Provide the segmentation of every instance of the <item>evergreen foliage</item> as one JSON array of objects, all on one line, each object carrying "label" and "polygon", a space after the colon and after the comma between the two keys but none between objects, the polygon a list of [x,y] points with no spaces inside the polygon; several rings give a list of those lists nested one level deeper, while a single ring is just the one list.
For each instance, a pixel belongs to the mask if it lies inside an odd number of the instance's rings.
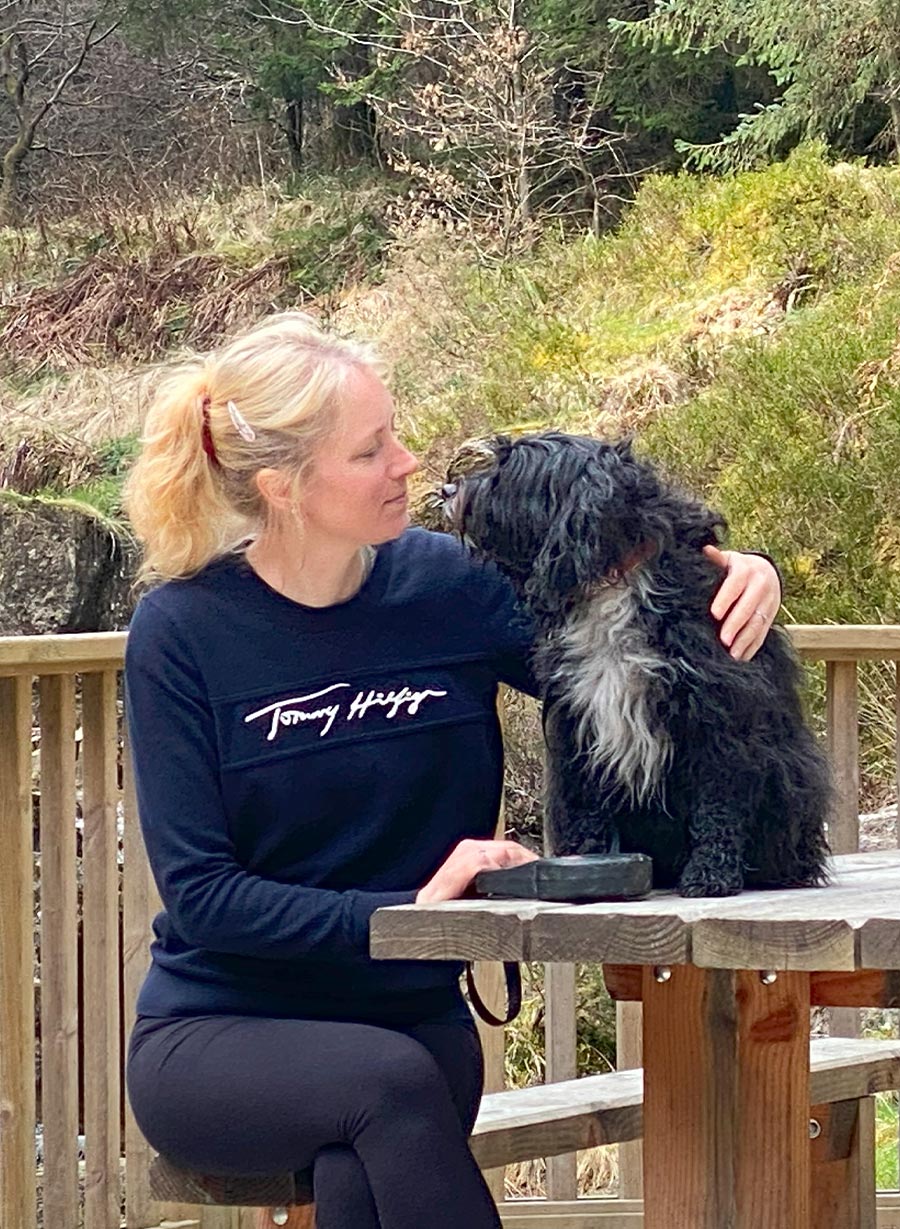
[{"label": "evergreen foliage", "polygon": [[900,154],[900,12],[899,0],[856,0],[851,4],[803,0],[656,0],[651,14],[638,21],[612,20],[613,27],[630,35],[633,43],[657,54],[665,48],[687,58],[725,49],[739,66],[750,65],[766,69],[775,84],[778,96],[742,115],[737,126],[718,141],[694,146],[682,139],[678,145],[694,166],[735,170],[781,153],[801,139],[845,140],[860,110],[873,103],[882,111],[883,126],[896,154]]}]

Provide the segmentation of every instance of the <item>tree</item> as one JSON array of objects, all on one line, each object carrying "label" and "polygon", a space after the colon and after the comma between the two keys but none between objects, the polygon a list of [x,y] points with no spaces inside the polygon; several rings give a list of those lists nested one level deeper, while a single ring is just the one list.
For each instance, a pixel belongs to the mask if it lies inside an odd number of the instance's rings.
[{"label": "tree", "polygon": [[[319,87],[335,98],[366,103],[375,115],[378,147],[387,164],[417,182],[435,209],[463,223],[473,222],[499,236],[505,248],[527,236],[538,213],[588,206],[596,229],[605,206],[620,193],[619,181],[627,176],[619,156],[620,134],[609,128],[598,104],[602,83],[600,73],[581,69],[563,101],[560,70],[544,33],[529,26],[526,0],[368,0],[352,5],[356,24],[339,30],[365,67],[354,71],[335,61],[331,84]],[[319,35],[336,33],[335,17],[317,20],[302,0],[290,0],[299,21]]]},{"label": "tree", "polygon": [[738,64],[763,67],[778,87],[775,100],[741,116],[738,125],[719,141],[705,145],[681,145],[694,165],[736,168],[779,153],[789,142],[817,137],[832,141],[864,106],[874,104],[881,108],[895,156],[900,160],[900,0],[702,0],[655,0],[655,7],[644,20],[611,22],[611,27],[627,33],[634,43],[656,51],[667,46],[685,57],[725,49]]},{"label": "tree", "polygon": [[74,11],[64,1],[55,5],[24,0],[7,0],[0,21],[0,73],[13,119],[12,135],[2,153],[0,184],[0,225],[16,225],[20,215],[20,171],[33,148],[39,127],[55,107],[94,49],[116,29],[118,20],[107,20],[110,7],[102,3],[96,5],[93,12]]}]

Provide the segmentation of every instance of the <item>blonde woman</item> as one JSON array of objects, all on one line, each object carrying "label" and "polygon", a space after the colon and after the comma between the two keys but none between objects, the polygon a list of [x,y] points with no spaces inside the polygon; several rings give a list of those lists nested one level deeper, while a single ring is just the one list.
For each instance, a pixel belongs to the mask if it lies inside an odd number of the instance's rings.
[{"label": "blonde woman", "polygon": [[[460,966],[447,962],[374,962],[368,958],[368,920],[378,906],[459,898],[478,870],[516,865],[536,856],[517,843],[492,839],[501,786],[502,751],[494,704],[498,680],[534,692],[528,665],[530,631],[500,575],[472,561],[451,537],[408,528],[407,481],[417,462],[396,437],[392,401],[379,360],[368,348],[323,334],[305,315],[274,317],[208,357],[172,373],[153,405],[126,498],[132,521],[145,546],[145,578],[160,582],[143,597],[132,621],[126,663],[128,706],[142,828],[164,909],[156,921],[151,967],[141,992],[128,1061],[128,1090],[137,1120],[151,1144],[181,1167],[222,1176],[308,1170],[313,1181],[317,1229],[498,1229],[499,1217],[467,1145],[481,1095],[482,1067],[477,1032],[459,988]],[[777,572],[763,557],[729,554],[716,604],[733,655],[752,655],[781,599]]]}]

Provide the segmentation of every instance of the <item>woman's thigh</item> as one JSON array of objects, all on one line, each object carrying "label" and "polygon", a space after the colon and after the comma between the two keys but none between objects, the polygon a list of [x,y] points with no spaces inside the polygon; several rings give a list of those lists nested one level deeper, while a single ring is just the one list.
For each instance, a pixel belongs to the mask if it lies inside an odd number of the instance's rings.
[{"label": "woman's thigh", "polygon": [[450,1117],[468,1133],[477,1110],[482,1074],[480,1047],[472,1029],[463,1024],[431,1022],[401,1031],[363,1024],[240,1017],[208,1017],[137,1024],[128,1064],[128,1091],[137,1122],[152,1145],[178,1163],[212,1174],[263,1173],[307,1168],[321,1148],[336,1144],[352,1145],[361,1131],[381,1114],[387,1121],[415,1105],[443,1122],[441,1101],[453,1103]]},{"label": "woman's thigh", "polygon": [[455,1021],[451,1022],[435,1021],[408,1028],[403,1030],[427,1049],[442,1072],[449,1086],[452,1099],[465,1135],[470,1135],[475,1123],[483,1090],[484,1076],[483,1050],[475,1025],[462,1025]]}]

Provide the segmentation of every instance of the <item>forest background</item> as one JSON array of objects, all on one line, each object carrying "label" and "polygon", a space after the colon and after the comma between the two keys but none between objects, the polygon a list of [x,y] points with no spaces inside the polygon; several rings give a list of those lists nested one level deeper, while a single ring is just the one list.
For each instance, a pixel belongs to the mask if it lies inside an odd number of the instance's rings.
[{"label": "forest background", "polygon": [[[421,512],[459,442],[487,431],[555,427],[598,434],[635,433],[639,447],[728,516],[732,545],[767,549],[783,569],[786,619],[803,622],[897,622],[900,591],[900,171],[900,0],[658,0],[8,0],[0,8],[0,534],[62,506],[127,540],[119,492],[161,361],[213,345],[231,330],[275,309],[304,306],[333,328],[375,339],[392,362],[403,435],[424,461],[416,480]],[[861,666],[864,805],[882,818],[894,796],[893,676],[878,662]],[[513,711],[507,812],[513,834],[539,841],[540,738],[533,710]],[[581,979],[581,1070],[594,1069],[610,1054],[610,1010],[599,986]],[[508,1052],[511,1080],[540,1078],[542,1007],[538,982]],[[810,674],[811,706],[821,712],[822,677]]]}]

